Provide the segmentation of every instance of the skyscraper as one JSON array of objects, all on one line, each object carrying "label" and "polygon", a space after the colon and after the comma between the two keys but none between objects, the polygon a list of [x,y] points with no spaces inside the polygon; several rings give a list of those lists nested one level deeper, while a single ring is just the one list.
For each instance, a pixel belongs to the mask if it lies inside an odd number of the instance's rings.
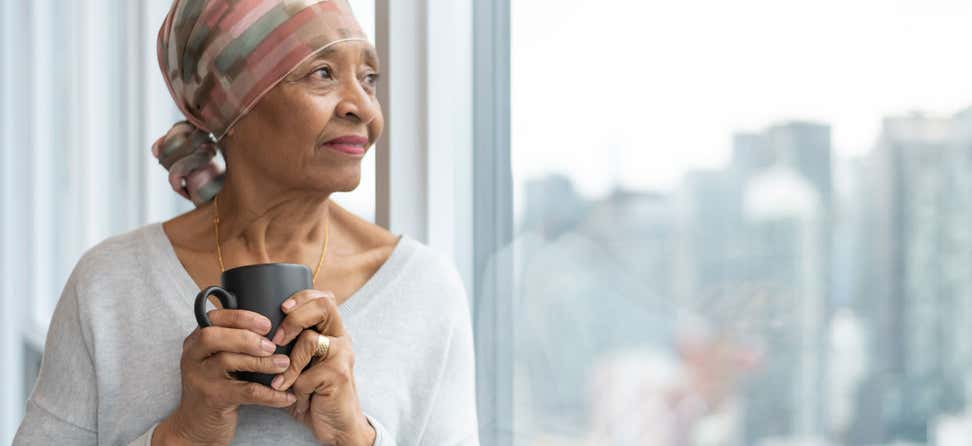
[{"label": "skyscraper", "polygon": [[[915,114],[885,118],[869,170],[876,173],[870,192],[873,218],[868,222],[864,272],[869,292],[864,297],[862,315],[874,329],[873,361],[875,371],[861,397],[860,429],[880,436],[881,441],[901,440],[926,441],[929,424],[937,415],[964,407],[964,379],[972,354],[966,323],[969,319],[970,265],[972,205],[967,198],[972,189],[969,178],[972,121],[967,111],[952,118]],[[881,407],[882,411],[874,415],[868,408]]]}]

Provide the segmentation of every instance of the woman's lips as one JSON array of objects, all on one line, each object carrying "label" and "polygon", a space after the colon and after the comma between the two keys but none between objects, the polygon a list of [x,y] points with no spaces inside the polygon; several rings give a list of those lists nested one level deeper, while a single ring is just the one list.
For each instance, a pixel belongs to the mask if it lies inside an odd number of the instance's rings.
[{"label": "woman's lips", "polygon": [[365,153],[364,146],[341,144],[336,144],[328,143],[324,145],[324,146],[343,153],[355,155],[361,155]]},{"label": "woman's lips", "polygon": [[352,155],[363,155],[365,152],[365,146],[368,142],[367,138],[355,136],[344,136],[337,138],[335,138],[323,144],[324,146],[339,152]]}]

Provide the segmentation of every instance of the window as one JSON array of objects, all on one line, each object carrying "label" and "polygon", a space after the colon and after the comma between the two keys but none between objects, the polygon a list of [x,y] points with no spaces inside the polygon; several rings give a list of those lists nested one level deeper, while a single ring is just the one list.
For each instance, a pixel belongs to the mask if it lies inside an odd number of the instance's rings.
[{"label": "window", "polygon": [[511,1],[511,146],[515,233],[512,243],[513,435],[516,445],[647,444],[655,445],[968,444],[972,439],[972,339],[967,328],[972,322],[972,118],[972,65],[965,60],[972,6],[962,1],[736,1],[633,2],[612,0],[600,2]]}]

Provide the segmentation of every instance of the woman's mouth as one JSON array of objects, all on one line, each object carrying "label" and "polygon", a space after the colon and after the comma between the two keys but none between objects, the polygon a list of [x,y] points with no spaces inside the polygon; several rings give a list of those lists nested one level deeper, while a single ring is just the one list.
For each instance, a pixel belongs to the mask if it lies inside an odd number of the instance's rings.
[{"label": "woman's mouth", "polygon": [[323,144],[324,147],[346,154],[359,156],[365,154],[365,147],[368,143],[368,139],[360,136],[342,136],[328,141]]}]

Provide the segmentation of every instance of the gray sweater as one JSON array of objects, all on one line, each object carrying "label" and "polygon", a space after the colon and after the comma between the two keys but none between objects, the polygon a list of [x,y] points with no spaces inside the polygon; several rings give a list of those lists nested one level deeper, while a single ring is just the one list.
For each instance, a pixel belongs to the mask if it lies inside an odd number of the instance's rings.
[{"label": "gray sweater", "polygon": [[[155,426],[178,406],[181,391],[179,366],[183,339],[196,327],[191,305],[199,289],[181,264],[159,222],[106,239],[84,253],[68,279],[52,317],[38,379],[27,402],[25,415],[13,445],[103,445],[148,444]],[[351,337],[355,356],[354,376],[362,410],[379,435],[375,445],[478,445],[471,318],[464,287],[452,263],[446,257],[403,234],[387,261],[368,282],[338,308]],[[317,445],[309,429],[295,420],[283,409],[242,405],[233,445]]]}]

